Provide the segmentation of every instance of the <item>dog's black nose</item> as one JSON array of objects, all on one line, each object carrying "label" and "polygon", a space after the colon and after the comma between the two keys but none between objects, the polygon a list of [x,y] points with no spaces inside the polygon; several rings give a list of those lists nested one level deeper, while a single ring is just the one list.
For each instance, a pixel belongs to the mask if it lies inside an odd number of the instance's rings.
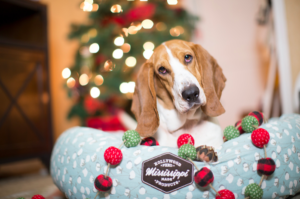
[{"label": "dog's black nose", "polygon": [[199,94],[199,90],[197,86],[193,85],[187,88],[182,92],[182,96],[186,101],[191,102],[195,102],[198,98]]}]

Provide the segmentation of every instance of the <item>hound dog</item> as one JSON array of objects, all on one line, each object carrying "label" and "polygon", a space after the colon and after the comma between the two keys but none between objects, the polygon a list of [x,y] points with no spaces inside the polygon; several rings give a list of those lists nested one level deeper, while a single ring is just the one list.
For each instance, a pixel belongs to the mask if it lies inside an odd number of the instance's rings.
[{"label": "hound dog", "polygon": [[182,134],[187,133],[192,135],[195,140],[195,146],[206,145],[217,147],[223,144],[223,133],[215,118],[225,112],[220,100],[221,95],[224,88],[226,79],[220,67],[214,58],[201,46],[193,43],[180,40],[171,40],[157,47],[150,59],[145,62],[141,67],[137,75],[135,91],[133,95],[133,100],[131,109],[137,120],[137,126],[136,131],[143,137],[153,137],[163,146],[177,147],[177,138]]}]

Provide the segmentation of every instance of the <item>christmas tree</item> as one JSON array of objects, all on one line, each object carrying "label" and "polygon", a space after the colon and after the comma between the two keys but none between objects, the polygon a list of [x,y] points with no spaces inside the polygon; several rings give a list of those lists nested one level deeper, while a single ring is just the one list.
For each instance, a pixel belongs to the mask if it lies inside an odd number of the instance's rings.
[{"label": "christmas tree", "polygon": [[198,19],[177,5],[177,0],[148,0],[150,1],[134,0],[129,1],[123,0],[86,0],[79,5],[85,11],[91,12],[88,23],[84,25],[80,24],[72,24],[69,39],[76,39],[80,41],[80,46],[76,53],[73,67],[63,69],[62,75],[66,80],[65,86],[69,96],[73,99],[74,103],[67,117],[79,116],[82,122],[82,125],[86,125],[87,118],[109,115],[114,115],[118,109],[130,110],[131,99],[135,86],[134,79],[140,65],[151,57],[154,48],[164,42],[173,39],[189,40],[194,29],[194,23]]}]

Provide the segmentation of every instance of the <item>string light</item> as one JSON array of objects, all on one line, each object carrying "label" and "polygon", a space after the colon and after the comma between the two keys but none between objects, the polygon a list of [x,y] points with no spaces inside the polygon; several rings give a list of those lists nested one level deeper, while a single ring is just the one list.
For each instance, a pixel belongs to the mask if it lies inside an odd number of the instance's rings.
[{"label": "string light", "polygon": [[98,10],[99,9],[99,5],[97,4],[93,4],[93,0],[86,0],[80,4],[80,9],[84,10],[82,11],[90,12],[92,11],[93,12]]},{"label": "string light", "polygon": [[90,53],[97,53],[99,51],[100,47],[97,43],[94,43],[90,45],[89,49]]},{"label": "string light", "polygon": [[136,34],[138,30],[137,30],[135,26],[130,26],[128,29],[128,33],[134,35],[132,34]]},{"label": "string light", "polygon": [[155,46],[152,42],[148,41],[149,42],[145,42],[143,46],[144,50],[154,50]]},{"label": "string light", "polygon": [[132,81],[128,83],[128,92],[130,93],[134,93],[135,87],[135,82]]},{"label": "string light", "polygon": [[131,57],[128,57],[125,61],[126,65],[129,67],[134,67],[136,65],[137,61],[135,57],[129,56]]},{"label": "string light", "polygon": [[121,49],[118,49],[114,50],[112,55],[113,57],[113,58],[117,59],[121,59],[123,56],[123,51]]},{"label": "string light", "polygon": [[111,7],[111,12],[114,13],[119,13],[123,12],[122,7],[118,4],[116,4]]},{"label": "string light", "polygon": [[176,37],[178,37],[180,34],[180,29],[179,29],[176,27],[172,28],[171,27],[170,32],[171,36]]},{"label": "string light", "polygon": [[154,24],[152,20],[148,19],[145,19],[142,23],[143,28],[146,29],[151,29],[152,28]]},{"label": "string light", "polygon": [[125,94],[128,93],[134,93],[135,87],[135,82],[131,82],[133,81],[126,83],[128,82],[125,82],[121,83],[119,88],[121,93]]},{"label": "string light", "polygon": [[153,52],[152,50],[145,50],[143,53],[144,58],[147,59],[148,59],[152,56]]},{"label": "string light", "polygon": [[110,60],[107,60],[104,64],[104,70],[107,71],[111,71],[115,68],[115,64]]},{"label": "string light", "polygon": [[100,92],[99,88],[95,87],[92,87],[90,91],[90,93],[91,97],[96,98],[98,98],[100,96]]},{"label": "string light", "polygon": [[124,38],[122,37],[116,37],[114,41],[114,44],[117,46],[122,46],[124,43]]},{"label": "string light", "polygon": [[130,44],[126,43],[122,45],[121,48],[124,53],[128,53],[129,52],[131,48]]},{"label": "string light", "polygon": [[69,88],[73,88],[74,87],[76,82],[74,78],[73,79],[72,77],[67,80],[67,85]]},{"label": "string light", "polygon": [[69,78],[71,74],[71,72],[69,68],[64,68],[66,69],[63,69],[62,73],[62,77],[65,79]]},{"label": "string light", "polygon": [[171,5],[175,5],[179,2],[176,0],[167,0],[168,4]]},{"label": "string light", "polygon": [[84,86],[88,84],[89,80],[89,78],[87,74],[82,74],[79,79],[79,81],[80,85]]},{"label": "string light", "polygon": [[96,75],[94,79],[95,84],[98,86],[102,85],[104,81],[104,78],[100,75]]}]

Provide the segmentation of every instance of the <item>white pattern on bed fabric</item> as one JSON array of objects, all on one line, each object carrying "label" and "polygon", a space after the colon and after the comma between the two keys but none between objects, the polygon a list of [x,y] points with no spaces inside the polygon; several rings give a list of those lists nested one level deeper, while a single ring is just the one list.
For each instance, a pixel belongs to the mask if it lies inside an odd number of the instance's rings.
[{"label": "white pattern on bed fabric", "polygon": [[[118,133],[111,134],[101,131],[88,128],[77,127],[68,130],[60,136],[53,149],[51,160],[51,174],[54,182],[65,195],[70,198],[92,198],[96,195],[97,191],[94,187],[94,179],[99,175],[105,173],[107,165],[103,157],[104,150],[110,146],[120,146],[122,134]],[[264,190],[264,198],[281,198],[300,189],[300,185],[298,181],[300,177],[300,153],[299,149],[300,143],[300,132],[297,126],[296,120],[300,122],[300,115],[293,115],[283,116],[279,119],[270,120],[270,123],[261,126],[269,132],[271,139],[267,147],[267,153],[276,163],[276,168],[275,173],[261,183]],[[113,179],[113,187],[109,193],[100,193],[100,197],[112,198],[134,198],[143,196],[139,193],[141,187],[143,187],[144,198],[148,197],[152,199],[155,198],[214,198],[215,196],[211,191],[201,190],[193,184],[170,194],[165,194],[142,183],[140,179],[142,161],[146,160],[163,153],[162,149],[166,149],[166,151],[176,154],[178,149],[166,147],[154,146],[150,147],[144,146],[140,146],[133,148],[122,147],[123,157],[123,161],[115,167],[111,167],[108,175]],[[241,136],[225,143],[216,150],[219,158],[218,163],[209,165],[214,175],[214,187],[219,190],[227,188],[235,193],[236,198],[244,198],[244,191],[249,182],[259,183],[261,176],[256,174],[257,160],[265,156],[262,149],[256,148],[248,138],[250,134],[242,134]],[[199,168],[206,166],[203,162],[195,162]]]}]

